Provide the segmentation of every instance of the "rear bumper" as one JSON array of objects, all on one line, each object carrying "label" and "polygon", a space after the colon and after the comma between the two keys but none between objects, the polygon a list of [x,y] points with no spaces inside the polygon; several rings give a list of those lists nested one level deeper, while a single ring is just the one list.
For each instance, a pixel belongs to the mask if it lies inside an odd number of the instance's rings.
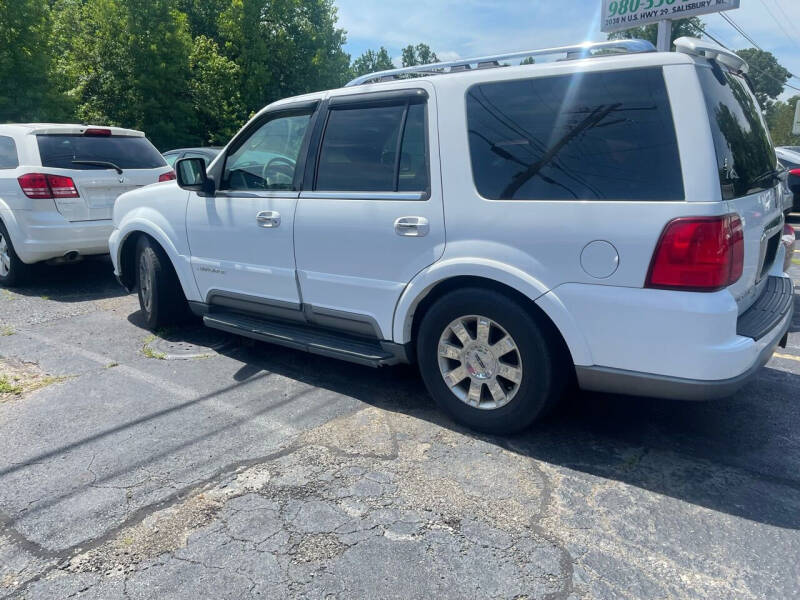
[{"label": "rear bumper", "polygon": [[792,321],[793,312],[791,309],[778,326],[770,334],[769,342],[761,350],[752,366],[744,372],[734,377],[722,380],[711,380],[689,379],[596,366],[586,367],[577,365],[576,370],[579,386],[586,391],[591,391],[660,398],[697,401],[718,399],[731,396],[744,386],[771,358],[775,349],[787,334]]},{"label": "rear bumper", "polygon": [[705,294],[569,284],[555,290],[571,314],[589,349],[590,361],[575,363],[579,384],[585,390],[680,399],[711,399],[730,395],[744,385],[770,357],[789,329],[794,309],[794,295],[790,278],[773,276],[752,309],[740,315],[735,301],[728,291]]},{"label": "rear bumper", "polygon": [[112,220],[69,222],[59,212],[51,211],[15,210],[6,222],[16,253],[23,262],[28,264],[61,257],[70,252],[76,252],[82,255],[108,254],[108,239],[113,227]]}]

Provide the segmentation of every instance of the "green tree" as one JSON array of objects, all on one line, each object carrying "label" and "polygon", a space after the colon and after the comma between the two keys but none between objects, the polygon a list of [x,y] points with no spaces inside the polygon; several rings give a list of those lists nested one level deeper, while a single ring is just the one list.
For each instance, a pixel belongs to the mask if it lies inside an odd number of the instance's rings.
[{"label": "green tree", "polygon": [[390,57],[388,52],[385,47],[381,46],[378,51],[370,49],[365,52],[354,61],[351,68],[353,77],[357,77],[366,74],[395,68]]},{"label": "green tree", "polygon": [[64,3],[55,37],[60,49],[59,69],[69,87],[69,94],[76,102],[76,115],[81,121],[119,125],[143,130],[158,148],[162,149],[198,143],[197,123],[191,100],[189,60],[192,46],[186,15],[175,9],[173,0],[73,0]]},{"label": "green tree", "polygon": [[219,34],[219,17],[228,7],[231,3],[230,0],[176,0],[175,7],[187,16],[190,31],[193,37],[202,36],[213,39],[217,38]]},{"label": "green tree", "polygon": [[[634,39],[643,39],[649,41],[655,46],[657,42],[658,23],[646,25],[611,33],[608,37],[609,40]],[[671,43],[676,39],[685,36],[698,37],[702,34],[703,22],[697,17],[691,17],[687,19],[679,19],[672,22]]]},{"label": "green tree", "polygon": [[439,62],[439,58],[431,49],[427,44],[421,43],[415,46],[409,45],[402,49],[402,66],[405,67],[428,64]]},{"label": "green tree", "polygon": [[754,48],[749,48],[737,51],[738,55],[746,61],[750,67],[749,78],[753,86],[755,94],[761,106],[769,113],[776,98],[783,93],[785,83],[791,77],[791,73],[780,65],[772,53]]},{"label": "green tree", "polygon": [[235,133],[247,117],[238,87],[241,75],[239,66],[228,58],[221,55],[218,44],[213,40],[202,35],[195,38],[189,61],[190,78],[189,87],[196,120],[197,133],[203,143],[214,145],[224,145]]},{"label": "green tree", "polygon": [[240,67],[242,99],[246,110],[252,112],[279,98],[343,85],[350,73],[350,57],[342,49],[346,39],[344,30],[336,27],[337,15],[332,0],[231,0],[231,5],[220,17],[219,26],[224,45],[224,53]]},{"label": "green tree", "polygon": [[52,24],[49,6],[40,0],[0,0],[0,108],[0,122],[60,120],[68,115],[68,105],[54,83],[54,71],[53,48],[50,42],[52,34]]},{"label": "green tree", "polygon": [[800,95],[796,95],[786,102],[781,101],[777,101],[773,104],[772,109],[768,115],[768,122],[773,143],[777,146],[800,146],[800,136],[792,134],[796,106],[800,99]]}]

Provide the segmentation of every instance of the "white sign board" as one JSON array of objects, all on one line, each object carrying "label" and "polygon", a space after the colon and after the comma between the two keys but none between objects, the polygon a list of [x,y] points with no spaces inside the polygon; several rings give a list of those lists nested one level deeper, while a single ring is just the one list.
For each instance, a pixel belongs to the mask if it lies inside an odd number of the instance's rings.
[{"label": "white sign board", "polygon": [[800,102],[797,102],[793,124],[792,135],[800,135]]},{"label": "white sign board", "polygon": [[609,32],[627,29],[664,20],[682,19],[694,16],[739,8],[740,0],[602,0],[603,6],[601,28],[602,32]]}]

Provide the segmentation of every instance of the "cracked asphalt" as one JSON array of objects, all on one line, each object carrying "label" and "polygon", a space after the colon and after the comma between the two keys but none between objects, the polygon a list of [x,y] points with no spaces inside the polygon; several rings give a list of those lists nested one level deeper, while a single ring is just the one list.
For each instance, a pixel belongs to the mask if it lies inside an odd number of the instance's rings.
[{"label": "cracked asphalt", "polygon": [[[558,413],[524,434],[504,439],[477,435],[455,425],[435,409],[414,369],[403,367],[375,370],[244,340],[191,325],[153,338],[141,325],[136,298],[116,286],[108,260],[94,260],[68,267],[40,268],[28,288],[0,291],[0,356],[4,365],[39,383],[0,397],[0,598],[541,598],[545,599],[624,598],[798,598],[800,587],[800,299],[789,342],[750,385],[732,398],[703,404],[586,394],[571,398]],[[800,298],[800,265],[792,270]]]}]

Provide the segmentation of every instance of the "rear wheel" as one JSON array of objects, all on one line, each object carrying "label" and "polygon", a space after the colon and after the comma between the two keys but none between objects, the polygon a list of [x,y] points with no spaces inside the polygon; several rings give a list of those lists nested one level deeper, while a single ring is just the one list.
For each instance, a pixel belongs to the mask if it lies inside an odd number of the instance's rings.
[{"label": "rear wheel", "polygon": [[13,244],[6,228],[2,221],[0,221],[0,285],[7,287],[11,287],[19,284],[23,281],[29,267],[19,259],[14,249]]},{"label": "rear wheel", "polygon": [[139,302],[148,328],[155,329],[176,324],[187,319],[189,312],[187,302],[176,273],[168,257],[161,247],[144,236],[139,239],[137,246],[137,282]]},{"label": "rear wheel", "polygon": [[549,332],[520,304],[496,291],[471,288],[451,292],[437,301],[425,315],[420,326],[417,344],[420,369],[428,389],[438,404],[456,420],[476,430],[497,434],[507,434],[523,430],[549,411],[559,399],[568,380],[559,349]]}]

